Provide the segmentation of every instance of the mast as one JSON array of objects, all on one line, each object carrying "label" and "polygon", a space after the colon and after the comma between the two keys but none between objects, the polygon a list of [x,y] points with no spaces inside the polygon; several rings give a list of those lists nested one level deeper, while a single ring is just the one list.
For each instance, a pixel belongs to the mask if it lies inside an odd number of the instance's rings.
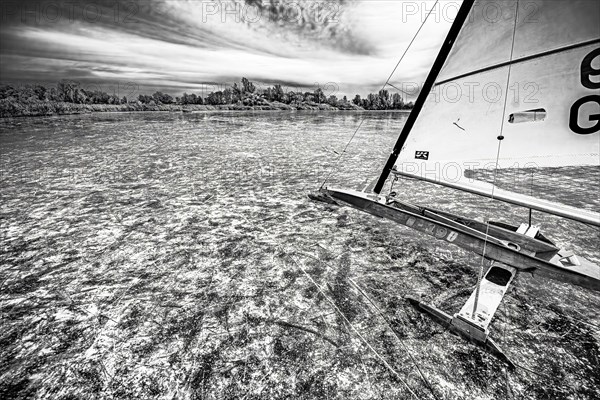
[{"label": "mast", "polygon": [[470,12],[475,0],[464,0],[432,67],[422,88],[413,108],[387,161],[374,189],[374,193],[379,194],[381,191],[390,173],[398,158],[399,154],[407,139],[410,132],[413,127],[434,84],[448,56],[459,33]]}]

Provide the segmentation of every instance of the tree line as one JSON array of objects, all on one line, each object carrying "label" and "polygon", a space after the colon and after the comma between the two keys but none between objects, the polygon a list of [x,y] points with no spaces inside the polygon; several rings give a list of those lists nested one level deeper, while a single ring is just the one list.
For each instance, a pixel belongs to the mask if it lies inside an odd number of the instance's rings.
[{"label": "tree line", "polygon": [[16,87],[8,85],[0,86],[0,100],[21,103],[27,103],[43,101],[61,102],[79,104],[122,104],[139,103],[148,105],[177,104],[181,105],[190,104],[218,106],[236,104],[247,106],[260,106],[275,102],[281,103],[292,106],[306,104],[315,105],[326,104],[335,108],[345,108],[358,107],[368,110],[395,110],[412,108],[412,102],[405,103],[399,93],[390,94],[387,90],[381,90],[377,93],[372,93],[364,98],[357,94],[350,103],[346,96],[339,98],[334,95],[326,96],[322,89],[318,88],[312,91],[287,91],[279,84],[259,90],[248,78],[242,78],[240,84],[235,83],[227,89],[211,92],[205,97],[201,95],[184,93],[179,97],[175,97],[157,90],[153,95],[139,94],[135,99],[129,99],[125,96],[121,97],[100,90],[83,88],[79,82],[65,80],[61,81],[54,87],[48,88],[39,84],[32,84]]}]

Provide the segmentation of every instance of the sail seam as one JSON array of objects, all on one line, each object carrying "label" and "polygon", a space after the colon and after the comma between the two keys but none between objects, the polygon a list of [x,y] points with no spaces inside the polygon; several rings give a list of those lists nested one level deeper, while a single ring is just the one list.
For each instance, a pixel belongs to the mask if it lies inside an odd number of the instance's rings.
[{"label": "sail seam", "polygon": [[437,82],[434,87],[460,79],[481,73],[496,69],[521,63],[532,59],[539,58],[558,53],[598,43],[600,43],[600,39],[592,39],[592,40],[558,48],[512,60],[507,61],[497,64],[485,67],[469,72],[462,74]]}]

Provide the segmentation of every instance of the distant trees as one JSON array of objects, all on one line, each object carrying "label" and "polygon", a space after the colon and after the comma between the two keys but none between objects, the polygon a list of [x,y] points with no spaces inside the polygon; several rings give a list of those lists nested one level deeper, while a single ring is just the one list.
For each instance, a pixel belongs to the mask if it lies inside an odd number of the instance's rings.
[{"label": "distant trees", "polygon": [[224,95],[222,91],[218,91],[216,92],[211,92],[208,96],[206,100],[206,104],[211,105],[221,105],[225,104],[225,99]]},{"label": "distant trees", "polygon": [[103,92],[99,90],[85,89],[77,82],[65,80],[59,82],[56,86],[49,89],[39,84],[21,86],[16,88],[9,85],[0,86],[0,99],[7,99],[11,98],[18,102],[27,103],[38,101],[47,101],[64,102],[78,104],[122,104],[128,100],[124,96],[121,100],[117,95]]},{"label": "distant trees", "polygon": [[85,93],[81,94],[80,92],[79,83],[68,81],[64,81],[59,82],[57,86],[56,100],[74,103],[79,103],[81,99],[87,99]]},{"label": "distant trees", "polygon": [[[180,97],[175,98],[169,94],[157,90],[152,95],[144,94],[139,94],[134,102],[149,105],[173,104],[192,105],[237,105],[243,107],[270,107],[272,103],[276,102],[299,108],[323,107],[327,105],[340,109],[351,109],[356,106],[369,110],[383,110],[412,108],[412,103],[405,103],[400,93],[391,94],[385,88],[377,93],[370,93],[364,99],[357,93],[350,103],[346,95],[340,99],[334,94],[326,94],[322,88],[318,87],[312,91],[286,90],[279,84],[275,84],[271,87],[259,88],[247,78],[243,77],[240,82],[233,83],[233,85],[210,93],[204,98],[201,94],[185,93]],[[17,103],[28,104],[35,102],[62,102],[78,104],[127,104],[129,99],[125,96],[120,98],[115,94],[106,93],[96,86],[86,88],[82,87],[80,83],[68,80],[62,80],[55,87],[47,88],[39,84],[31,85],[26,85],[16,88],[9,85],[0,86],[0,100]]]},{"label": "distant trees", "polygon": [[233,93],[231,89],[228,88],[223,91],[223,98],[224,104],[232,104],[233,102]]},{"label": "distant trees", "polygon": [[253,83],[248,80],[247,78],[243,77],[242,80],[242,87],[243,85],[242,93],[254,93],[254,92],[256,89]]},{"label": "distant trees", "polygon": [[383,89],[379,91],[378,95],[378,103],[379,109],[389,109],[391,106],[391,99],[388,90]]},{"label": "distant trees", "polygon": [[43,101],[48,99],[48,91],[45,87],[38,84],[32,86],[32,90],[34,94],[39,100]]},{"label": "distant trees", "polygon": [[353,104],[359,105],[365,109],[370,110],[389,110],[391,109],[396,110],[412,108],[412,103],[404,104],[402,97],[398,92],[390,96],[388,90],[382,89],[377,94],[371,93],[365,99],[361,99],[360,95],[357,94],[353,100]]},{"label": "distant trees", "polygon": [[298,93],[291,91],[287,93],[288,104],[292,104],[296,105],[301,103],[303,102],[305,97],[302,93]]},{"label": "distant trees", "polygon": [[5,85],[0,87],[0,98],[3,99],[12,98],[19,101],[23,102],[38,101],[43,101],[48,100],[48,93],[47,89],[42,86],[38,85],[26,85],[20,88],[14,88],[11,86]]},{"label": "distant trees", "polygon": [[140,94],[138,97],[138,101],[143,104],[149,104],[152,102],[154,102],[153,97],[148,95]]},{"label": "distant trees", "polygon": [[401,96],[399,93],[394,93],[392,97],[392,108],[395,109],[399,109],[403,108],[404,104]]},{"label": "distant trees", "polygon": [[204,102],[202,97],[195,94],[190,94],[184,93],[181,98],[180,100],[181,104],[203,104]]},{"label": "distant trees", "polygon": [[173,98],[171,95],[163,93],[159,91],[156,91],[152,96],[152,97],[157,104],[170,104],[174,103]]},{"label": "distant trees", "polygon": [[285,96],[285,92],[280,84],[276,84],[273,88],[273,98],[272,100],[280,102],[286,102]]},{"label": "distant trees", "polygon": [[322,89],[321,88],[317,88],[314,92],[314,101],[315,101],[320,104],[322,103],[326,103],[327,99]]},{"label": "distant trees", "polygon": [[241,100],[242,98],[242,91],[238,85],[236,84],[238,83],[234,83],[234,84],[232,87],[232,98],[234,102],[237,102]]},{"label": "distant trees", "polygon": [[[164,92],[158,91],[151,95],[152,96],[143,94],[138,95],[138,101],[143,104],[153,105],[160,104],[173,104],[176,102],[171,95],[163,93]],[[185,93],[184,96],[188,96]],[[180,99],[181,102],[181,98]]]}]

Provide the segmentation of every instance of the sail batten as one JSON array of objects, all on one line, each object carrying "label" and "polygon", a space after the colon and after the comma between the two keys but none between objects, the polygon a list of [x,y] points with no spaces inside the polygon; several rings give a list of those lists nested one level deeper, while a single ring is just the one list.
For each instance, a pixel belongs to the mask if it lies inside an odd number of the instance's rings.
[{"label": "sail batten", "polygon": [[559,48],[546,51],[507,61],[492,65],[468,72],[436,82],[434,86],[439,86],[450,82],[495,69],[524,62],[533,59],[541,58],[547,56],[557,53],[591,45],[596,44],[600,44],[600,38],[596,39],[593,39],[579,43],[569,45]]}]

